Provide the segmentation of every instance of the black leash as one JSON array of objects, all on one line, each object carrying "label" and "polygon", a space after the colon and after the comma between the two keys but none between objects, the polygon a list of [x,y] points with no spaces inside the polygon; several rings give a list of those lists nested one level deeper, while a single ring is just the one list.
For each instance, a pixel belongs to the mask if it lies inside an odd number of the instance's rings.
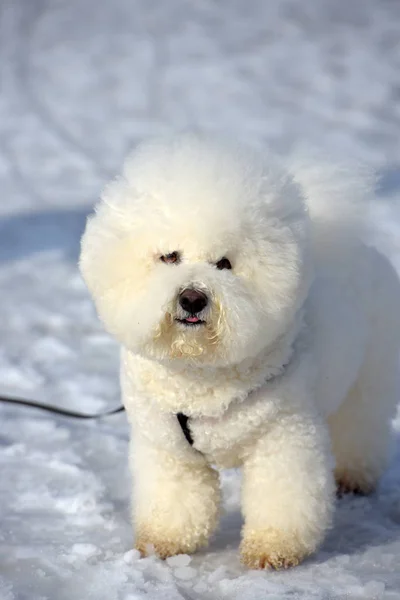
[{"label": "black leash", "polygon": [[[67,417],[79,419],[97,419],[113,415],[124,411],[125,409],[123,405],[106,412],[95,414],[89,414],[65,409],[31,400],[8,396],[0,396],[0,402],[6,403],[12,405],[24,406],[28,407],[37,408],[54,414],[58,414]],[[192,446],[193,444],[193,439],[188,424],[189,417],[182,413],[178,413],[176,416],[183,433],[188,443]]]},{"label": "black leash", "polygon": [[22,406],[37,408],[56,414],[72,418],[83,419],[94,419],[112,415],[124,411],[124,405],[112,410],[97,414],[89,414],[65,409],[51,405],[49,405],[31,400],[8,396],[0,396],[0,402]]}]

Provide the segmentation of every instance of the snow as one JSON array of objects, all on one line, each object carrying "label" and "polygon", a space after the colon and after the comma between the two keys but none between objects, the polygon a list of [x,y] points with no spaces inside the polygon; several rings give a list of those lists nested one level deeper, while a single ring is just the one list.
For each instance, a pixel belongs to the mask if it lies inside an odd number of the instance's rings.
[{"label": "snow", "polygon": [[182,555],[178,555],[170,557],[166,559],[168,566],[175,567],[185,567],[189,565],[191,561],[191,557],[189,555],[181,554]]},{"label": "snow", "polygon": [[[145,135],[192,127],[241,135],[256,145],[270,144],[282,154],[303,141],[348,153],[376,168],[382,176],[373,215],[380,228],[374,239],[400,269],[400,9],[400,5],[390,0],[351,2],[332,0],[234,0],[230,2],[177,0],[3,0],[0,6],[0,180],[0,390],[86,411],[100,411],[118,405],[118,348],[101,328],[76,267],[80,237],[86,216],[105,181],[116,172],[126,151]],[[164,562],[153,556],[142,560],[132,546],[133,535],[130,524],[130,480],[127,464],[128,427],[123,413],[94,422],[78,422],[33,410],[0,405],[0,600],[163,600],[400,599],[400,446],[377,494],[369,499],[348,498],[339,502],[335,525],[319,553],[294,571],[278,573],[246,571],[240,564],[237,550],[241,523],[239,509],[240,475],[233,470],[223,473],[224,513],[220,529],[208,548],[191,557],[179,556]]]}]

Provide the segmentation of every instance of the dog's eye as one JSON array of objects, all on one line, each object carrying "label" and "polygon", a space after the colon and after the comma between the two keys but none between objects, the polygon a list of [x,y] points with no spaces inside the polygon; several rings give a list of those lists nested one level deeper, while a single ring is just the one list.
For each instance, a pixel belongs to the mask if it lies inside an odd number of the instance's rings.
[{"label": "dog's eye", "polygon": [[180,261],[180,256],[178,252],[172,252],[172,253],[164,255],[161,256],[160,259],[162,262],[169,264],[175,263],[179,263]]},{"label": "dog's eye", "polygon": [[216,263],[216,267],[220,270],[227,269],[232,269],[232,266],[228,258],[224,257],[223,257]]}]

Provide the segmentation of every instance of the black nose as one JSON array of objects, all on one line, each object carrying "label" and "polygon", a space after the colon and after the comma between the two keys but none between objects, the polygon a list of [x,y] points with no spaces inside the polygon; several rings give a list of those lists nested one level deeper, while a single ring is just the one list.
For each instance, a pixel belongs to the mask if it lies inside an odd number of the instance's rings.
[{"label": "black nose", "polygon": [[188,288],[182,291],[179,297],[179,303],[182,308],[186,311],[192,314],[198,313],[205,308],[208,302],[208,298],[203,292],[193,289]]}]

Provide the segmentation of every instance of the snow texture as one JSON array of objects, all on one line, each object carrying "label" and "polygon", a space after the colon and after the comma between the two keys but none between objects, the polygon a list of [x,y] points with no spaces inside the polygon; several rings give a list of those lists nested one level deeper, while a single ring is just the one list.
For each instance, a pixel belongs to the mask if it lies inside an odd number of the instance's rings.
[{"label": "snow texture", "polygon": [[[281,154],[303,141],[354,155],[382,173],[374,215],[380,230],[374,239],[400,270],[400,4],[392,0],[345,2],[334,0],[201,0],[2,0],[0,7],[0,292],[0,389],[84,411],[100,411],[118,404],[118,350],[99,324],[76,266],[83,223],[104,182],[117,171],[127,150],[145,135],[195,127],[244,137],[257,145],[270,144]],[[278,573],[246,571],[240,564],[237,551],[240,530],[239,497],[240,475],[233,470],[223,473],[225,511],[220,530],[208,549],[192,557],[182,556],[163,562],[153,556],[142,560],[133,548],[129,514],[130,481],[127,466],[128,430],[124,414],[93,422],[78,422],[28,409],[0,406],[0,600],[156,600],[400,599],[400,446],[378,493],[369,499],[348,498],[339,503],[334,528],[319,553],[294,571]]]}]

